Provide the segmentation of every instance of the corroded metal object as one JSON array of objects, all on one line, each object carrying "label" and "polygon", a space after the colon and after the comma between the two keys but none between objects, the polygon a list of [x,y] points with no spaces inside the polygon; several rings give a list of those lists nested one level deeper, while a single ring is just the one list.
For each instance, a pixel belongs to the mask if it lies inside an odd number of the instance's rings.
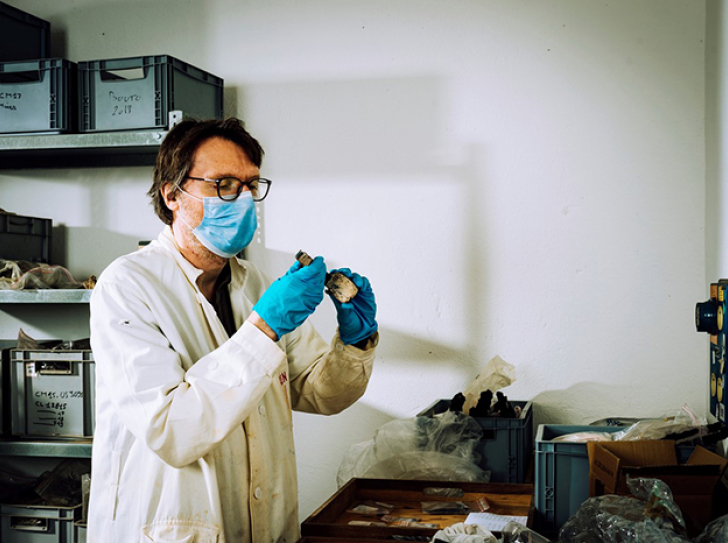
[{"label": "corroded metal object", "polygon": [[[328,292],[341,303],[347,303],[358,294],[358,289],[350,278],[340,272],[335,272],[331,273],[327,273],[326,277],[325,286]],[[304,266],[310,265],[313,260],[308,254],[301,250],[296,255],[296,259]]]}]

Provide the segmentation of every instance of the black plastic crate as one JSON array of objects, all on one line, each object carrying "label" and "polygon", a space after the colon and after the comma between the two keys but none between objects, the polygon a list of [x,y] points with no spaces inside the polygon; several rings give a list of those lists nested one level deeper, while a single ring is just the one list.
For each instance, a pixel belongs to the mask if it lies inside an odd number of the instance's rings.
[{"label": "black plastic crate", "polygon": [[[521,407],[521,415],[517,418],[493,417],[473,417],[483,429],[483,436],[475,451],[481,455],[479,466],[484,470],[491,472],[490,482],[522,483],[526,481],[533,452],[533,411],[531,402],[519,401],[510,401],[511,405]],[[430,416],[447,411],[451,400],[442,399],[435,402],[419,414],[419,416]]]},{"label": "black plastic crate", "polygon": [[0,134],[27,133],[58,133],[74,131],[76,118],[76,89],[77,79],[75,63],[61,58],[8,62],[0,63]]},{"label": "black plastic crate", "polygon": [[34,262],[50,263],[51,247],[52,220],[48,219],[12,214],[7,214],[0,212],[0,259],[9,260],[23,260]]},{"label": "black plastic crate", "polygon": [[221,118],[223,114],[223,79],[204,71],[174,57],[163,55],[79,62],[78,66],[80,83],[79,130],[83,132],[125,130],[167,129],[170,111],[182,111],[185,116],[200,118]]},{"label": "black plastic crate", "polygon": [[0,62],[33,59],[42,59],[50,57],[50,23],[0,1]]}]

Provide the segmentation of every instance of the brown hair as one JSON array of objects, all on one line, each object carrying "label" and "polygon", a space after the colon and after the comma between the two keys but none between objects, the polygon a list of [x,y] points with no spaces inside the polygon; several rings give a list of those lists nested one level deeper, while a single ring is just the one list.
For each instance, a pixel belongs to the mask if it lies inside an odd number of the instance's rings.
[{"label": "brown hair", "polygon": [[184,119],[170,130],[161,144],[156,160],[153,172],[153,183],[147,194],[151,199],[156,213],[165,224],[171,224],[173,220],[172,212],[166,205],[160,191],[161,187],[169,181],[173,186],[171,194],[177,194],[182,183],[192,167],[195,153],[200,144],[212,137],[220,137],[238,145],[245,153],[249,160],[257,167],[261,166],[264,151],[257,140],[247,132],[242,121],[236,118],[202,120]]}]

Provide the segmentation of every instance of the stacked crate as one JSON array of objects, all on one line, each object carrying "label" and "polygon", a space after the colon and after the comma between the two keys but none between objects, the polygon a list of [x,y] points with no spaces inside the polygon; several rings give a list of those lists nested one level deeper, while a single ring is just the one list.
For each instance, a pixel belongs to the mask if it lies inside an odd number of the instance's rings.
[{"label": "stacked crate", "polygon": [[194,118],[221,118],[223,114],[223,79],[179,59],[165,55],[93,60],[76,63],[62,58],[52,58],[50,54],[50,23],[0,2],[0,135],[23,134],[50,134],[100,132],[126,130],[159,130],[168,128],[172,110]]}]

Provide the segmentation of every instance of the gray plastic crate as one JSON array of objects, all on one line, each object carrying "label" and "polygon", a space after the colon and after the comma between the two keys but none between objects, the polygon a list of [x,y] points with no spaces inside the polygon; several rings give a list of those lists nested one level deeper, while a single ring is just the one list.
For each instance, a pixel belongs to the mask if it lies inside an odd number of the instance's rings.
[{"label": "gray plastic crate", "polygon": [[76,521],[74,524],[74,536],[73,543],[87,543],[87,526],[85,522],[81,521]]},{"label": "gray plastic crate", "polygon": [[[519,418],[488,417],[473,417],[483,429],[483,436],[475,451],[482,456],[478,466],[491,472],[490,482],[525,483],[533,452],[533,410],[531,402],[519,401],[511,401],[511,405],[520,407],[522,411]],[[430,416],[447,411],[451,400],[438,400],[419,414],[419,416]]]},{"label": "gray plastic crate", "polygon": [[48,219],[4,213],[0,212],[0,259],[9,260],[24,260],[32,262],[38,262],[49,263],[51,254],[52,228],[52,220]]},{"label": "gray plastic crate", "polygon": [[15,342],[7,340],[0,340],[0,435],[5,436],[10,434],[9,405],[10,388],[9,383],[9,349],[15,346]]},{"label": "gray plastic crate", "polygon": [[589,465],[587,447],[585,443],[552,442],[552,440],[567,434],[579,432],[615,432],[626,429],[624,427],[606,426],[556,425],[543,424],[538,426],[535,447],[535,491],[536,525],[538,530],[550,534],[556,533],[589,496]]},{"label": "gray plastic crate", "polygon": [[76,64],[60,57],[51,59],[4,62],[0,63],[0,134],[35,133],[61,133],[74,131],[76,119],[76,87],[77,83]]},{"label": "gray plastic crate", "polygon": [[0,1],[0,62],[20,60],[49,58],[50,54],[50,23]]},{"label": "gray plastic crate", "polygon": [[79,62],[80,99],[79,108],[79,130],[83,132],[125,130],[163,129],[168,127],[170,111],[183,111],[186,116],[200,118],[221,118],[223,114],[223,79],[204,71],[174,57],[163,55]]},{"label": "gray plastic crate", "polygon": [[91,350],[32,350],[10,349],[11,394],[11,433],[15,436],[68,437],[92,437],[95,423],[94,403],[95,397],[95,367]]},{"label": "gray plastic crate", "polygon": [[44,506],[35,505],[31,506],[0,504],[0,542],[15,543],[74,543],[74,519],[80,510],[80,505],[72,507]]},{"label": "gray plastic crate", "polygon": [[[555,438],[578,432],[607,432],[612,433],[626,430],[627,426],[545,425],[539,425],[536,437],[535,466],[535,493],[536,525],[539,531],[549,534],[555,534],[589,496],[589,463],[586,443],[552,442]],[[677,444],[676,455],[679,463],[685,463],[695,449],[695,444]],[[715,450],[715,445],[707,445],[708,450]]]}]

